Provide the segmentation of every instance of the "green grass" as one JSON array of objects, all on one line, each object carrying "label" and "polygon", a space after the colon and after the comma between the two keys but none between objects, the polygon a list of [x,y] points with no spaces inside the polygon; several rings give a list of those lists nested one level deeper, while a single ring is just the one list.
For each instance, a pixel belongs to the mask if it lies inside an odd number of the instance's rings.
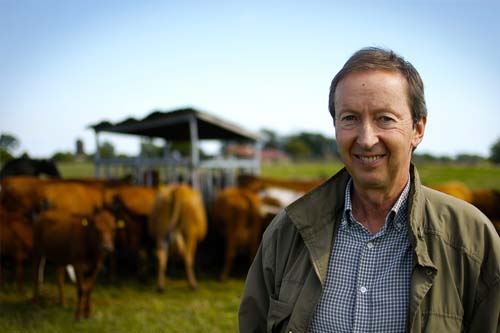
[{"label": "green grass", "polygon": [[94,176],[94,164],[91,162],[59,162],[57,165],[59,170],[61,173],[63,178],[73,178],[90,177]]},{"label": "green grass", "polygon": [[[458,180],[463,182],[472,189],[477,188],[491,188],[500,189],[500,166],[486,163],[475,165],[439,164],[421,164],[417,165],[422,181],[425,185],[437,184],[453,180]],[[342,164],[338,162],[299,162],[295,163],[262,164],[262,175],[267,177],[286,178],[303,179],[326,178],[332,175],[342,168]],[[92,162],[72,162],[70,163],[59,163],[58,166],[64,178],[85,177],[92,177],[94,174],[94,168]]]},{"label": "green grass", "polygon": [[437,184],[453,180],[458,180],[464,182],[470,189],[481,188],[492,188],[500,190],[500,166],[495,166],[488,164],[474,166],[454,165],[448,165],[429,164],[425,165],[418,165],[417,167],[423,183],[427,185],[432,184]]},{"label": "green grass", "polygon": [[128,281],[120,286],[97,284],[92,294],[93,306],[93,316],[90,320],[74,321],[74,315],[76,300],[76,287],[67,282],[65,286],[65,292],[68,305],[65,309],[57,303],[58,297],[56,285],[48,280],[41,289],[41,301],[37,304],[31,304],[29,296],[21,296],[13,291],[14,285],[7,286],[8,291],[0,292],[0,332],[35,332],[39,333],[96,332],[237,332],[237,311],[244,284],[242,279],[235,279],[222,283],[217,281],[200,279],[198,291],[189,291],[185,279],[167,279],[167,290],[161,295],[154,290],[154,281],[144,284],[133,281]]}]

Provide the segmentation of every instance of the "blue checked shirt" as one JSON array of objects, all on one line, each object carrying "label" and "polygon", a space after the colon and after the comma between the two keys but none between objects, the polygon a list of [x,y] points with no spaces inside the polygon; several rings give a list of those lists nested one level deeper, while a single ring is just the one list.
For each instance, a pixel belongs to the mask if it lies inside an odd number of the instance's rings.
[{"label": "blue checked shirt", "polygon": [[351,179],[346,186],[344,213],[333,246],[329,262],[327,275],[322,295],[315,309],[309,329],[310,333],[329,332],[405,332],[409,300],[413,255],[408,236],[408,197],[410,186],[409,179],[402,193],[386,218],[385,224],[374,236],[353,217],[351,203]]}]

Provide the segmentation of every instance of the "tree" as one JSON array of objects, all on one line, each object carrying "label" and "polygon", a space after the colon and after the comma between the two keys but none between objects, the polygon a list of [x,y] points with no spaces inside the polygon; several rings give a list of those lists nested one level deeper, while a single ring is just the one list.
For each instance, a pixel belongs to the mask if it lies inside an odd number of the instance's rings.
[{"label": "tree", "polygon": [[500,138],[498,138],[496,142],[491,146],[490,151],[490,159],[493,163],[498,164],[500,164]]},{"label": "tree", "polygon": [[285,149],[293,158],[298,159],[305,159],[309,157],[311,152],[308,146],[300,138],[296,137],[293,137],[288,140],[286,144]]},{"label": "tree", "polygon": [[2,164],[13,158],[13,151],[18,148],[19,144],[19,140],[14,136],[10,134],[6,133],[2,133],[0,136],[0,164]]},{"label": "tree", "polygon": [[461,153],[463,154],[459,154],[455,157],[455,161],[459,163],[466,164],[476,164],[481,162],[485,160],[484,159],[482,156],[473,154],[465,154]]},{"label": "tree", "polygon": [[[300,133],[292,135],[286,138],[286,146],[289,147],[290,143],[296,150],[298,147],[296,142],[299,141],[303,143],[307,147],[308,151],[308,158],[324,160],[322,159],[330,159],[338,155],[338,150],[335,139],[326,137],[321,134],[317,133],[307,132],[300,132]],[[287,147],[287,151],[292,154]]]},{"label": "tree", "polygon": [[13,157],[7,150],[6,150],[2,148],[0,148],[0,165],[2,165],[8,161],[14,158]]},{"label": "tree", "polygon": [[0,136],[0,148],[12,153],[12,150],[14,150],[18,148],[19,144],[19,140],[14,136],[10,134],[6,133],[2,133]]},{"label": "tree", "polygon": [[275,149],[279,149],[282,145],[281,139],[278,136],[273,130],[267,129],[266,130],[265,128],[260,130],[260,132],[263,138],[263,148]]},{"label": "tree", "polygon": [[99,150],[99,156],[102,158],[110,158],[115,156],[115,151],[114,147],[112,143],[108,141],[105,141],[100,145]]},{"label": "tree", "polygon": [[164,147],[162,146],[155,145],[152,139],[142,139],[140,145],[140,155],[144,157],[162,157],[164,154]]},{"label": "tree", "polygon": [[51,159],[57,162],[68,162],[73,161],[74,157],[72,153],[70,152],[56,152],[52,157]]}]

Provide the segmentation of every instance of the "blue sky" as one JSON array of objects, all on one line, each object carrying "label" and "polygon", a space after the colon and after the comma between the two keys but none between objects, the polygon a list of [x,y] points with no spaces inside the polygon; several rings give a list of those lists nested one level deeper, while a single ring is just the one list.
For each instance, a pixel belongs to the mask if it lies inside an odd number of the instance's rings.
[{"label": "blue sky", "polygon": [[[24,151],[35,157],[49,156],[57,151],[74,150],[76,138],[82,138],[87,152],[94,151],[94,134],[86,126],[102,120],[118,121],[130,116],[140,118],[157,109],[167,110],[189,106],[220,116],[255,131],[268,127],[283,135],[299,131],[312,131],[334,136],[334,129],[327,109],[328,89],[332,78],[351,54],[363,46],[379,46],[391,48],[413,63],[424,79],[429,116],[425,138],[417,151],[444,154],[470,153],[488,155],[490,146],[500,137],[500,2],[496,1],[266,1],[244,4],[227,1],[105,1],[0,0],[0,132],[14,134],[22,143],[17,153]],[[116,135],[102,135],[100,139],[112,141],[119,152],[134,153],[138,151],[138,138]]]}]

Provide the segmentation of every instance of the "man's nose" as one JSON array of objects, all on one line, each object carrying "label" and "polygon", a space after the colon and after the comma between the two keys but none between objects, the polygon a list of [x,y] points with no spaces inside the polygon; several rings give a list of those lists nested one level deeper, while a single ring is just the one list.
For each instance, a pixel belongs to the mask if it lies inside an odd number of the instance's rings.
[{"label": "man's nose", "polygon": [[357,142],[360,147],[366,150],[371,149],[374,145],[378,143],[379,139],[378,140],[377,130],[374,126],[374,125],[367,121],[366,121],[362,123],[362,124],[359,128],[357,139]]}]

